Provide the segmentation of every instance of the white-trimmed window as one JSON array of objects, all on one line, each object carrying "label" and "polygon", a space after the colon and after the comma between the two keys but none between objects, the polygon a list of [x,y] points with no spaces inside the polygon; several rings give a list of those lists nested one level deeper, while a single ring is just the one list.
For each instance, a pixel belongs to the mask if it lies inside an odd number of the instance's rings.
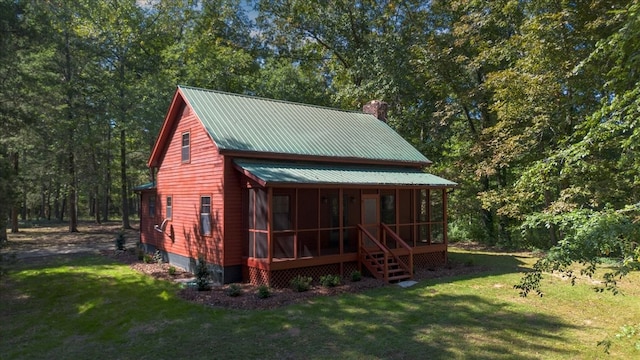
[{"label": "white-trimmed window", "polygon": [[211,196],[201,196],[200,201],[200,234],[206,236],[212,234],[211,221]]},{"label": "white-trimmed window", "polygon": [[167,196],[166,199],[166,218],[168,219],[172,219],[172,215],[173,201],[172,196]]},{"label": "white-trimmed window", "polygon": [[155,216],[156,201],[156,197],[155,195],[151,195],[149,196],[148,205],[148,216],[152,217]]},{"label": "white-trimmed window", "polygon": [[190,160],[190,132],[186,132],[182,134],[181,158],[182,162],[189,162]]}]

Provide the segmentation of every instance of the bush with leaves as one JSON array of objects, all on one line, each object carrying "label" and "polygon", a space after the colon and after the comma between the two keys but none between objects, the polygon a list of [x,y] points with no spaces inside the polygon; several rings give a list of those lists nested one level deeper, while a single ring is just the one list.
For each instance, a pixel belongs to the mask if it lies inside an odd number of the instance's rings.
[{"label": "bush with leaves", "polygon": [[321,286],[326,287],[332,287],[339,286],[341,283],[341,279],[339,275],[328,274],[320,277],[319,282]]},{"label": "bush with leaves", "polygon": [[233,283],[228,286],[225,292],[227,296],[233,297],[237,297],[241,295],[242,293],[242,289],[239,284]]},{"label": "bush with leaves", "polygon": [[271,289],[266,285],[260,285],[257,290],[257,297],[261,299],[269,298],[271,295]]},{"label": "bush with leaves", "polygon": [[351,280],[352,282],[356,282],[361,281],[362,277],[362,276],[361,272],[356,270],[351,273]]},{"label": "bush with leaves", "polygon": [[198,291],[203,291],[210,290],[210,285],[209,281],[210,275],[208,266],[204,258],[200,257],[197,262],[195,270],[196,280],[196,284]]},{"label": "bush with leaves", "polygon": [[640,203],[620,210],[610,210],[606,209],[601,211],[581,210],[555,215],[544,214],[534,217],[530,217],[523,227],[556,226],[564,237],[541,258],[534,265],[532,271],[524,275],[519,284],[513,286],[520,291],[521,296],[527,296],[532,290],[542,297],[541,281],[545,272],[552,272],[556,271],[568,276],[574,285],[577,276],[572,269],[573,264],[577,263],[583,266],[579,275],[593,276],[598,268],[602,266],[604,262],[611,263],[610,259],[615,259],[617,264],[611,271],[607,271],[603,276],[603,286],[596,288],[597,291],[609,290],[617,295],[617,279],[623,277],[633,270],[640,269],[640,247],[637,242],[640,236]]},{"label": "bush with leaves", "polygon": [[290,284],[293,290],[297,292],[303,292],[308,291],[311,287],[312,278],[300,275],[299,275],[291,279]]}]

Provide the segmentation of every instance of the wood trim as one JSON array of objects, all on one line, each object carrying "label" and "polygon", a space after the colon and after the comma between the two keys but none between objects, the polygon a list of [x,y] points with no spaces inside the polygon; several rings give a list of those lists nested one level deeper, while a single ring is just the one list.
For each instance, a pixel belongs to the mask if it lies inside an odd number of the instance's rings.
[{"label": "wood trim", "polygon": [[248,257],[243,258],[244,265],[272,271],[279,270],[296,269],[294,268],[308,267],[331,264],[335,264],[343,262],[353,262],[358,261],[358,257],[356,253],[350,254],[336,255],[317,257],[303,258],[292,260],[288,260],[276,261],[269,264],[266,259],[246,258]]},{"label": "wood trim", "polygon": [[163,121],[162,127],[151,152],[151,155],[147,164],[150,167],[158,167],[160,159],[167,147],[166,143],[170,136],[182,105],[189,106],[186,102],[179,88],[175,92],[168,111]]}]

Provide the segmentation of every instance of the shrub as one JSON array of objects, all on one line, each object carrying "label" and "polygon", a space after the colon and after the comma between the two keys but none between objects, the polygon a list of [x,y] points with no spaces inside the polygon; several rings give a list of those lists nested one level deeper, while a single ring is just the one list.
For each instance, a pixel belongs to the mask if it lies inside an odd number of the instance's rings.
[{"label": "shrub", "polygon": [[228,286],[226,290],[226,295],[232,297],[236,297],[241,295],[242,294],[242,290],[239,284],[233,283]]},{"label": "shrub", "polygon": [[210,289],[209,278],[210,276],[208,267],[206,263],[203,258],[199,258],[196,265],[195,271],[196,279],[196,283],[198,291],[204,291]]},{"label": "shrub", "polygon": [[124,232],[120,231],[116,236],[115,241],[116,250],[120,251],[124,251],[125,249],[124,244],[125,246],[125,236]]},{"label": "shrub", "polygon": [[293,289],[294,290],[298,292],[304,292],[309,290],[311,286],[312,279],[313,278],[300,275],[298,275],[290,281],[290,284]]},{"label": "shrub", "polygon": [[143,259],[142,259],[144,263],[148,263],[146,264],[152,263],[153,260],[151,255],[146,253],[144,254],[143,255]]},{"label": "shrub", "polygon": [[174,266],[170,266],[168,269],[168,274],[172,276],[176,274],[177,270]]},{"label": "shrub", "polygon": [[266,285],[261,285],[258,287],[257,294],[258,298],[263,299],[267,298],[271,296],[271,289]]},{"label": "shrub", "polygon": [[358,272],[357,270],[351,273],[351,281],[353,282],[357,282],[361,280],[362,276],[362,275],[359,270]]},{"label": "shrub", "polygon": [[339,286],[341,283],[341,279],[339,275],[335,275],[330,274],[322,276],[321,276],[319,281],[322,287],[332,287]]}]

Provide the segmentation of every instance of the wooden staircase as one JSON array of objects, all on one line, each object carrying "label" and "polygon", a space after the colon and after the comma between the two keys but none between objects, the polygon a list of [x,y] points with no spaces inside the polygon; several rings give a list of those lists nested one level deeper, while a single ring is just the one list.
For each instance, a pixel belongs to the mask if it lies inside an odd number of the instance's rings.
[{"label": "wooden staircase", "polygon": [[381,252],[367,252],[362,262],[365,267],[378,279],[384,280],[389,283],[398,282],[408,279],[412,277],[411,273],[404,269],[394,257],[387,257],[385,262],[385,253],[380,251]]},{"label": "wooden staircase", "polygon": [[[360,225],[357,226],[362,235],[359,246],[359,258],[360,264],[366,268],[375,278],[382,280],[388,283],[395,282],[399,282],[413,277],[412,268],[412,251],[409,246],[409,253],[410,265],[404,262],[385,245],[372,236],[370,232]],[[363,245],[362,237],[367,238],[371,244],[372,242],[375,247],[367,247]],[[383,233],[392,231],[382,223],[381,229]],[[393,234],[396,241],[400,240],[403,244],[402,245],[408,247],[394,232]]]}]

